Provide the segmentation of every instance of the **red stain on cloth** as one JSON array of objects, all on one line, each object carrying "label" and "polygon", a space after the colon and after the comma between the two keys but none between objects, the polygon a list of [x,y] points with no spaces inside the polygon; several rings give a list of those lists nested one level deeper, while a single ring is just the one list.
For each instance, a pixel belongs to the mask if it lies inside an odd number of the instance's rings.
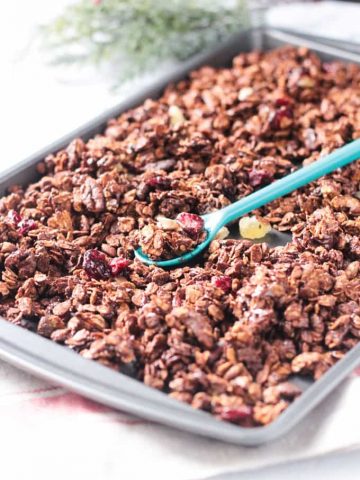
[{"label": "red stain on cloth", "polygon": [[49,408],[53,410],[62,410],[63,412],[76,413],[82,412],[85,413],[94,413],[107,414],[107,416],[113,415],[113,420],[119,423],[127,425],[138,425],[150,423],[150,422],[136,418],[129,417],[124,412],[118,411],[71,392],[65,392],[58,395],[44,396],[32,399],[31,402],[33,406],[44,408]]}]

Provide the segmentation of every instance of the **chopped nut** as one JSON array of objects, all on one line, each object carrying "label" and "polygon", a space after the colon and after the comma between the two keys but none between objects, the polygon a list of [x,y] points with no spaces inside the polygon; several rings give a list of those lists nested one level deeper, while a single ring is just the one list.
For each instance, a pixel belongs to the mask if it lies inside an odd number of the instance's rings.
[{"label": "chopped nut", "polygon": [[238,97],[239,101],[243,101],[245,100],[252,95],[254,91],[253,88],[249,87],[243,87],[239,92]]},{"label": "chopped nut", "polygon": [[171,105],[169,108],[170,123],[172,127],[176,129],[183,125],[184,121],[185,123],[185,118],[182,111],[179,107],[175,105]]},{"label": "chopped nut", "polygon": [[230,235],[230,232],[228,228],[226,227],[222,227],[218,232],[215,237],[216,240],[222,240],[226,238]]},{"label": "chopped nut", "polygon": [[181,228],[178,222],[175,220],[170,219],[165,217],[159,216],[157,218],[157,225],[160,229],[167,230],[172,230],[179,231]]}]

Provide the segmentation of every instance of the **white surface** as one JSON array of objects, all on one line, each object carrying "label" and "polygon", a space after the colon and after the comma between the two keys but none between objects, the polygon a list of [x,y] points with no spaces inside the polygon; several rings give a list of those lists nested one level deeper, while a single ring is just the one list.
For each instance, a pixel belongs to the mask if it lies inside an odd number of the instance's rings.
[{"label": "white surface", "polygon": [[339,480],[339,476],[343,480],[354,480],[358,478],[359,462],[359,451],[351,451],[349,452],[341,452],[335,455],[320,457],[303,461],[286,463],[282,465],[258,469],[252,472],[235,473],[211,477],[209,477],[205,480],[287,480],[291,479],[302,480]]},{"label": "white surface", "polygon": [[[315,458],[326,453],[333,455],[326,460],[318,460],[315,464],[320,465],[338,459],[337,474],[345,478],[345,474],[357,473],[353,463],[348,463],[336,454],[344,449],[360,447],[360,416],[358,412],[360,393],[360,377],[351,377],[289,434],[278,441],[257,448],[241,447],[199,437],[164,426],[134,418],[124,413],[111,410],[43,382],[0,361],[0,425],[1,477],[5,480],[21,480],[25,478],[40,480],[60,480],[77,478],[89,480],[198,480],[217,475],[224,475],[230,472],[246,472],[250,479],[258,478],[253,471],[266,467],[266,472],[259,472],[259,478],[275,479],[288,469],[289,474],[287,480],[299,480],[298,470],[305,471],[305,465],[298,460]],[[275,466],[271,470],[273,477],[265,477],[269,466]],[[296,459],[298,464],[282,466]],[[317,475],[309,478],[319,480]]]},{"label": "white surface", "polygon": [[111,94],[108,87],[110,83],[101,75],[90,69],[79,72],[74,69],[52,68],[44,64],[44,55],[37,52],[38,26],[54,16],[70,0],[58,0],[54,2],[46,0],[12,0],[1,4],[0,23],[0,56],[2,66],[0,80],[0,104],[1,108],[0,127],[2,142],[0,160],[0,167],[18,161],[87,121],[115,103],[119,97]]},{"label": "white surface", "polygon": [[[16,392],[47,387],[42,383],[0,362],[1,435],[0,442],[2,479],[35,478],[39,480],[73,478],[76,474],[81,478],[108,480],[120,478],[188,479],[202,478],[226,471],[237,471],[340,450],[345,447],[360,447],[360,416],[358,412],[360,393],[360,378],[347,381],[345,392],[335,394],[313,413],[309,421],[305,422],[280,442],[257,449],[246,449],[202,439],[160,426],[139,425],[132,429],[119,426],[106,415],[74,411],[61,412],[41,408],[33,409],[16,399]],[[30,154],[93,117],[119,100],[119,95],[111,94],[107,88],[109,84],[102,76],[90,71],[80,73],[73,71],[74,78],[67,72],[46,67],[30,40],[34,38],[37,23],[41,23],[61,9],[68,0],[53,2],[46,0],[14,0],[3,2],[0,17],[0,56],[2,64],[0,79],[0,118],[1,140],[0,170]],[[334,456],[330,459],[317,459],[315,463],[299,464],[276,468],[255,474],[246,473],[232,478],[298,479],[310,468],[316,468],[316,478],[357,478],[358,456],[350,457]],[[283,22],[288,26],[304,17],[311,29],[320,28],[323,19],[309,14],[308,5],[301,15],[298,9],[293,17],[286,15]],[[350,32],[349,21],[341,32]],[[326,472],[322,477],[320,467]]]},{"label": "white surface", "polygon": [[301,33],[343,41],[358,43],[360,44],[360,31],[359,27],[360,15],[360,4],[353,2],[324,1],[305,5],[301,2],[296,3],[289,5],[280,5],[271,9],[267,14],[266,19],[268,24],[272,26],[295,31]]}]

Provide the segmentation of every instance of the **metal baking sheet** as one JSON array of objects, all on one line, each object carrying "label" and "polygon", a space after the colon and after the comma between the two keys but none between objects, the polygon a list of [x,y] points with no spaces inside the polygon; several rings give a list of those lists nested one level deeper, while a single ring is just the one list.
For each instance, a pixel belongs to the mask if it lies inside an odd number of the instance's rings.
[{"label": "metal baking sheet", "polygon": [[[336,39],[326,36],[318,36],[315,31],[314,34],[306,33],[300,33],[301,37],[307,40],[318,42],[324,45],[327,45],[342,49],[348,52],[352,52],[359,55],[360,53],[360,44],[354,40],[355,41],[347,40]],[[287,30],[281,27],[281,31],[287,33],[291,33]]]},{"label": "metal baking sheet", "polygon": [[[197,410],[137,381],[94,362],[85,359],[76,353],[45,338],[14,325],[0,318],[0,357],[13,364],[53,383],[62,385],[85,396],[110,406],[196,434],[242,445],[256,445],[271,441],[285,434],[301,420],[347,376],[360,362],[360,343],[349,352],[319,380],[314,382],[299,379],[299,383],[304,393],[297,399],[271,424],[263,427],[245,428],[221,421],[206,412]],[[146,89],[136,93],[127,99],[75,131],[27,159],[4,172],[0,179],[0,195],[4,194],[9,186],[15,183],[27,185],[37,177],[35,165],[48,154],[64,147],[75,137],[81,136],[85,140],[104,129],[108,119],[118,115],[122,112],[139,104],[148,97],[155,98],[159,96],[167,84],[185,77],[188,72],[204,64],[219,66],[229,65],[232,59],[237,53],[254,49],[270,49],[284,44],[301,45],[309,47],[325,59],[335,59],[360,63],[359,55],[282,32],[263,29],[257,29],[237,34],[217,49],[194,57]]]}]

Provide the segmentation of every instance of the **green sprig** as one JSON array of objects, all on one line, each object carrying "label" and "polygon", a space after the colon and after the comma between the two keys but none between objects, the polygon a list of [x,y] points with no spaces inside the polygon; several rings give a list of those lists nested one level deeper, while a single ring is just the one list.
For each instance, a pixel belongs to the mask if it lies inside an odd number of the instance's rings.
[{"label": "green sprig", "polygon": [[46,47],[50,49],[53,63],[80,63],[96,64],[108,62],[119,67],[117,77],[121,81],[152,70],[160,63],[169,60],[183,60],[209,46],[213,45],[248,24],[248,16],[245,0],[234,0],[226,6],[224,0],[104,0],[95,2],[90,0],[83,0],[67,7],[61,16],[42,29]]}]

